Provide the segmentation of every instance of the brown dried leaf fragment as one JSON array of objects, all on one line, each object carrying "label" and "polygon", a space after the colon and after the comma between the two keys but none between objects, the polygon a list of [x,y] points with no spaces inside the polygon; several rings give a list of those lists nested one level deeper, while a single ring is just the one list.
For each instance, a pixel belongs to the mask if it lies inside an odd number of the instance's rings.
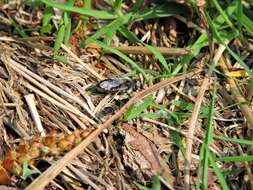
[{"label": "brown dried leaf fragment", "polygon": [[167,164],[164,161],[159,154],[154,144],[153,144],[146,138],[142,135],[140,134],[128,124],[124,123],[122,126],[123,129],[133,137],[133,140],[130,142],[133,147],[136,151],[139,151],[150,164],[151,166],[152,171],[154,174],[154,175],[158,174],[162,176],[162,177],[167,183],[171,188],[173,186],[174,178],[171,174],[171,171]]}]

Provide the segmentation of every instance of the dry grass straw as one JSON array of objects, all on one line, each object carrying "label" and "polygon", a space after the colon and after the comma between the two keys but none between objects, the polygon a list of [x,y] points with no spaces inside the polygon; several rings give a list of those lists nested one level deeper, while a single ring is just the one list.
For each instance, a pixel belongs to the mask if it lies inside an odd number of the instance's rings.
[{"label": "dry grass straw", "polygon": [[68,153],[56,163],[53,165],[42,174],[27,187],[26,190],[30,190],[34,189],[41,190],[52,180],[56,177],[67,164],[74,158],[86,147],[97,138],[99,134],[100,135],[103,130],[111,126],[112,122],[120,118],[127,109],[130,106],[139,101],[143,98],[162,88],[163,88],[168,85],[185,79],[191,77],[199,72],[200,72],[200,70],[192,72],[183,75],[162,81],[138,93],[133,97],[118,111],[109,119],[103,124],[100,126],[85,139],[77,146]]},{"label": "dry grass straw", "polygon": [[[195,128],[197,121],[201,105],[206,91],[209,87],[210,83],[210,80],[211,74],[209,70],[207,75],[202,82],[201,86],[199,90],[198,95],[196,99],[194,107],[192,116],[191,117],[188,132],[188,136],[186,146],[185,164],[184,175],[184,181],[185,189],[189,189],[190,187],[190,176],[191,158],[192,150],[193,140]],[[225,49],[226,48],[222,45],[220,45],[216,52],[216,53],[213,59],[214,65],[218,65],[217,64],[223,53]]]}]

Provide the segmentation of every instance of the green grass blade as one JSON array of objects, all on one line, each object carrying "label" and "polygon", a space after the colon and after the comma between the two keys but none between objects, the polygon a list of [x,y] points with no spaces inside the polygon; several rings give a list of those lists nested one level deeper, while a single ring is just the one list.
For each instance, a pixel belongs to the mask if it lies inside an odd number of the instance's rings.
[{"label": "green grass blade", "polygon": [[203,144],[200,148],[200,154],[199,152],[200,161],[198,167],[197,174],[196,189],[196,190],[200,190],[201,189],[200,186],[200,182],[203,177],[201,177],[203,172],[203,167],[204,157],[205,147]]},{"label": "green grass blade", "polygon": [[66,26],[65,27],[65,32],[64,39],[63,43],[68,46],[70,38],[71,38],[71,19],[68,19],[68,22]]},{"label": "green grass blade", "polygon": [[144,10],[140,11],[138,15],[135,16],[135,21],[138,21],[151,19],[165,17],[182,14],[184,14],[186,15],[188,11],[186,6],[180,5],[181,4],[177,4],[171,3],[173,4],[164,3],[166,4],[161,5],[151,9],[152,8],[147,8]]},{"label": "green grass blade", "polygon": [[18,25],[12,18],[8,16],[8,17],[12,24],[16,32],[23,38],[28,37],[28,36],[24,30],[23,30],[22,26]]},{"label": "green grass blade", "polygon": [[[171,103],[172,104],[179,108],[183,110],[192,111],[193,111],[194,105],[195,104],[185,102],[180,100],[172,100]],[[200,111],[201,115],[202,114],[208,115],[209,111],[209,109],[207,107],[203,106],[201,106]]]},{"label": "green grass blade", "polygon": [[108,33],[109,34],[111,34],[117,31],[120,27],[121,26],[129,22],[132,16],[132,14],[126,14],[126,15],[119,17],[103,28],[99,30],[93,35],[90,37],[86,39],[85,43],[87,44],[93,41],[98,39],[100,37]]},{"label": "green grass blade", "polygon": [[149,97],[145,98],[143,102],[132,107],[125,113],[124,118],[124,119],[128,121],[133,119],[137,117],[149,107],[152,106],[154,101],[152,96],[147,96]]},{"label": "green grass blade", "polygon": [[242,66],[249,75],[252,80],[253,78],[253,73],[252,71],[244,61],[235,53],[234,52],[233,50],[226,45],[226,48],[232,57]]},{"label": "green grass blade", "polygon": [[71,6],[66,6],[68,5],[58,3],[51,0],[40,0],[44,3],[49,6],[60,9],[64,11],[73,12],[78,13],[82,15],[94,17],[100,19],[113,19],[117,18],[117,16],[104,11],[92,10],[86,8],[82,8]]},{"label": "green grass blade", "polygon": [[176,145],[179,149],[183,156],[185,157],[186,151],[180,135],[180,134],[174,131],[170,131],[171,136]]},{"label": "green grass blade", "polygon": [[92,8],[91,5],[91,0],[84,0],[84,5],[86,9],[91,9]]},{"label": "green grass blade", "polygon": [[219,43],[223,44],[223,42],[222,38],[219,33],[217,29],[218,27],[215,25],[207,11],[205,11],[205,15],[207,19],[208,24],[212,32],[213,36]]},{"label": "green grass blade", "polygon": [[40,30],[42,34],[43,33],[50,33],[52,28],[52,25],[50,23],[53,17],[53,11],[52,7],[46,6],[43,16],[42,22],[42,26]]},{"label": "green grass blade", "polygon": [[66,12],[64,12],[63,15],[64,24],[65,28],[64,35],[63,43],[66,45],[68,45],[69,40],[71,36],[71,18],[70,18],[68,13]]},{"label": "green grass blade", "polygon": [[167,62],[162,54],[158,51],[156,47],[152,47],[152,46],[146,44],[145,47],[146,47],[154,54],[155,58],[159,60],[159,61],[167,72],[168,73],[170,73],[170,70],[168,66]]},{"label": "green grass blade", "polygon": [[213,90],[212,94],[211,103],[208,115],[208,120],[206,132],[205,137],[205,141],[203,145],[204,145],[203,162],[203,175],[202,182],[203,180],[202,186],[203,184],[203,189],[207,189],[208,171],[209,165],[208,161],[209,155],[208,147],[209,147],[213,139],[213,130],[212,123],[214,111],[215,98],[216,90],[216,84],[213,85]]},{"label": "green grass blade", "polygon": [[163,114],[159,113],[143,113],[139,115],[143,118],[156,119],[163,118]]},{"label": "green grass blade", "polygon": [[252,79],[253,77],[253,73],[249,68],[245,62],[244,64],[244,61],[235,53],[224,43],[224,38],[223,40],[220,34],[217,29],[217,28],[214,24],[212,20],[207,12],[205,12],[208,22],[209,25],[212,31],[214,38],[220,43],[224,45],[225,45],[225,46],[228,51],[238,62],[245,70],[249,75]]},{"label": "green grass blade", "polygon": [[149,188],[137,183],[134,183],[137,187],[139,190],[153,190]]},{"label": "green grass blade", "polygon": [[232,29],[236,30],[234,26],[233,25],[233,24],[229,19],[227,15],[223,10],[221,6],[219,4],[217,0],[212,0],[213,4],[220,13],[224,20]]},{"label": "green grass blade", "polygon": [[[182,66],[189,63],[195,56],[199,54],[200,50],[208,45],[208,40],[206,32],[205,32],[200,35],[200,36],[196,41],[194,44],[189,46],[192,50],[192,55],[188,55],[181,58],[181,64],[178,64],[177,66],[174,70],[172,74],[175,75],[181,70]],[[237,1],[235,0],[227,7],[225,11],[228,16],[231,16],[235,11],[237,7],[236,8],[236,3]],[[214,22],[215,26],[219,28],[219,27],[223,26],[223,25],[225,21],[221,14],[214,20]]]},{"label": "green grass blade", "polygon": [[126,38],[131,42],[134,43],[139,43],[140,41],[138,38],[133,32],[129,31],[127,27],[123,26],[122,25],[119,29],[119,32]]},{"label": "green grass blade", "polygon": [[159,177],[156,175],[152,177],[152,190],[161,190],[161,185]]},{"label": "green grass blade", "polygon": [[233,156],[225,157],[215,158],[216,161],[231,162],[245,162],[243,161],[252,162],[253,160],[253,155],[244,155],[242,156]]},{"label": "green grass blade", "polygon": [[241,22],[242,24],[253,37],[253,21],[244,14],[242,14]]},{"label": "green grass blade", "polygon": [[212,167],[216,175],[223,190],[229,190],[229,188],[222,173],[217,165],[213,156],[209,151],[209,160]]},{"label": "green grass blade", "polygon": [[[226,10],[224,10],[224,11],[228,17],[232,16],[237,9],[237,0],[234,0],[234,1],[230,3]],[[215,26],[216,24],[219,29],[221,26],[223,26],[223,25],[225,21],[223,16],[221,15],[220,15],[214,20]]]},{"label": "green grass blade", "polygon": [[117,50],[111,47],[100,41],[96,40],[94,42],[104,49],[104,50],[112,53],[119,56],[122,59],[131,65],[133,69],[134,69],[138,72],[142,74],[145,79],[145,80],[149,81],[151,80],[146,73],[141,67],[128,57],[124,54]]},{"label": "green grass blade", "polygon": [[214,135],[214,139],[225,141],[229,141],[230,142],[242,144],[247,145],[253,146],[253,141],[243,139],[231,138],[223,136],[220,136]]},{"label": "green grass blade", "polygon": [[55,53],[59,50],[64,39],[65,31],[65,25],[62,23],[59,27],[56,38],[54,46],[54,53]]},{"label": "green grass blade", "polygon": [[170,70],[168,66],[167,62],[164,57],[156,48],[157,47],[154,47],[144,43],[140,40],[138,38],[134,33],[130,31],[125,27],[122,26],[120,29],[120,32],[129,40],[134,43],[140,43],[150,50],[154,55],[157,60],[158,58],[159,62],[160,62],[167,73],[170,73]]},{"label": "green grass blade", "polygon": [[113,10],[114,8],[115,13],[119,14],[121,10],[122,0],[115,0],[113,6]]},{"label": "green grass blade", "polygon": [[136,0],[136,2],[135,2],[133,7],[131,11],[129,11],[133,13],[133,14],[137,12],[137,10],[138,12],[141,7],[143,0]]},{"label": "green grass blade", "polygon": [[239,0],[237,2],[237,7],[236,16],[238,23],[238,30],[241,31],[242,24],[242,20],[243,10],[242,2],[243,1]]}]

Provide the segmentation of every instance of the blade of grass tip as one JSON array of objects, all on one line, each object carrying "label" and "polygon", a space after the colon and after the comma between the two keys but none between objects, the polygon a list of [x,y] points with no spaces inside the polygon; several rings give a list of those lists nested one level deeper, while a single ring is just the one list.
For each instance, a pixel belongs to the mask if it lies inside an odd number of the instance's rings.
[{"label": "blade of grass tip", "polygon": [[217,0],[212,0],[212,1],[214,5],[221,15],[226,23],[227,23],[229,27],[230,27],[234,30],[236,30],[234,26],[233,25],[233,24],[229,19],[227,15],[223,10],[223,9],[220,5]]},{"label": "blade of grass tip", "polygon": [[85,44],[91,43],[92,41],[96,40],[100,37],[106,34],[107,33],[113,33],[113,32],[118,30],[120,27],[121,26],[129,22],[132,16],[132,12],[131,14],[127,14],[123,16],[119,17],[107,25],[103,28],[99,30],[94,34],[90,37],[85,40]]},{"label": "blade of grass tip", "polygon": [[92,8],[91,5],[91,0],[84,0],[84,5],[86,9],[91,9]]},{"label": "blade of grass tip", "polygon": [[242,22],[242,24],[252,36],[253,34],[253,21],[244,14],[242,14],[241,24]]},{"label": "blade of grass tip", "polygon": [[176,15],[183,14],[187,15],[187,13],[189,10],[188,11],[187,6],[185,6],[178,4],[171,4],[165,3],[161,5],[153,8],[147,8],[143,10],[139,11],[139,14],[136,14],[135,17],[135,22],[137,21],[153,19],[154,18],[158,18],[171,16]]},{"label": "blade of grass tip", "polygon": [[121,12],[122,0],[115,0],[113,4],[113,8],[116,14],[121,15]]},{"label": "blade of grass tip", "polygon": [[237,143],[245,145],[253,146],[253,141],[243,139],[231,138],[223,136],[219,136],[215,135],[214,136],[213,135],[214,139],[225,141],[228,141],[233,143]]},{"label": "blade of grass tip", "polygon": [[156,48],[151,46],[147,44],[146,44],[140,40],[138,38],[133,32],[129,31],[126,27],[122,26],[121,26],[119,30],[126,38],[132,42],[136,43],[140,43],[150,50],[153,54],[154,54],[155,58],[159,60],[166,71],[168,73],[170,73],[170,70],[168,66],[167,62],[164,57]]},{"label": "blade of grass tip", "polygon": [[203,33],[197,40],[194,44],[190,46],[191,50],[192,50],[192,54],[190,55],[185,56],[181,58],[180,65],[179,63],[173,71],[172,74],[173,76],[178,74],[178,72],[182,69],[183,65],[184,65],[188,64],[191,60],[193,58],[197,55],[198,55],[200,51],[202,48],[207,46],[208,44],[207,34],[205,33]]},{"label": "blade of grass tip", "polygon": [[57,3],[53,1],[49,0],[41,0],[41,2],[42,2],[49,6],[60,9],[64,11],[66,11],[78,13],[82,15],[94,17],[100,19],[113,19],[117,18],[117,16],[109,13],[105,11],[91,10],[89,9],[76,7],[72,6],[68,6],[63,4]]},{"label": "blade of grass tip", "polygon": [[222,173],[217,165],[213,156],[212,153],[209,152],[208,157],[211,165],[216,175],[221,186],[223,190],[229,190],[229,188]]},{"label": "blade of grass tip", "polygon": [[242,23],[242,19],[243,11],[242,2],[243,1],[239,0],[237,2],[237,7],[236,16],[238,23],[238,30],[241,31]]},{"label": "blade of grass tip", "polygon": [[154,177],[153,175],[152,182],[152,190],[161,190],[161,185],[159,177],[156,175]]},{"label": "blade of grass tip", "polygon": [[[65,29],[64,41],[62,42],[67,46],[68,46],[69,40],[71,36],[71,18],[69,13],[68,12],[64,12],[63,14]],[[74,0],[68,0],[66,5],[69,6],[73,6],[75,2]]]},{"label": "blade of grass tip", "polygon": [[71,19],[68,18],[68,21],[66,25],[65,26],[65,33],[63,42],[67,47],[69,45],[69,41],[71,37]]},{"label": "blade of grass tip", "polygon": [[203,189],[207,189],[208,170],[209,166],[208,160],[209,156],[208,154],[209,154],[208,148],[210,145],[212,141],[213,137],[213,129],[212,125],[214,110],[215,101],[216,91],[216,83],[214,83],[213,86],[213,90],[211,99],[211,103],[208,115],[208,120],[207,127],[204,144],[202,145],[204,145],[203,166],[203,179],[202,177],[203,183],[202,182]]},{"label": "blade of grass tip", "polygon": [[134,4],[134,5],[130,12],[134,13],[133,14],[137,12],[138,12],[141,7],[143,0],[137,0]]},{"label": "blade of grass tip", "polygon": [[8,16],[9,20],[11,20],[11,22],[16,32],[23,38],[28,37],[28,36],[20,25],[17,24],[12,18]]},{"label": "blade of grass tip", "polygon": [[59,27],[56,38],[54,46],[54,53],[56,53],[60,48],[64,38],[65,30],[65,25],[63,23],[62,21],[62,23]]},{"label": "blade of grass tip", "polygon": [[138,38],[133,32],[129,31],[127,27],[123,26],[122,25],[119,29],[119,32],[132,43],[136,43],[140,41]]},{"label": "blade of grass tip", "polygon": [[166,61],[164,57],[161,53],[161,52],[158,51],[157,48],[153,47],[149,45],[145,44],[145,48],[146,47],[154,54],[155,58],[157,58],[160,62],[164,68],[167,72],[168,73],[170,73],[170,70]]},{"label": "blade of grass tip", "polygon": [[115,35],[117,31],[120,27],[121,26],[127,23],[129,23],[132,17],[132,13],[128,13],[130,14],[127,14],[121,17],[118,17],[122,19],[122,22],[119,22],[119,25],[115,25],[115,26],[113,25],[112,27],[108,27],[108,32],[107,30],[105,41],[107,45],[110,45],[114,35]]},{"label": "blade of grass tip", "polygon": [[66,12],[63,13],[64,20],[64,24],[65,28],[63,42],[67,47],[68,45],[68,43],[71,36],[71,19],[69,17],[68,13]]},{"label": "blade of grass tip", "polygon": [[245,162],[245,161],[249,162],[253,161],[253,155],[244,155],[242,156],[233,156],[225,157],[215,158],[215,161],[232,162]]},{"label": "blade of grass tip", "polygon": [[53,11],[52,7],[50,7],[46,5],[43,15],[42,24],[42,26],[40,30],[41,33],[50,33],[52,28],[52,24],[51,26],[50,22],[53,17]]},{"label": "blade of grass tip", "polygon": [[143,69],[132,60],[124,54],[117,50],[111,47],[100,41],[96,40],[94,40],[94,42],[104,49],[106,51],[108,51],[118,56],[122,59],[126,61],[128,63],[137,71],[142,74],[145,79],[145,80],[149,81],[151,80]]}]

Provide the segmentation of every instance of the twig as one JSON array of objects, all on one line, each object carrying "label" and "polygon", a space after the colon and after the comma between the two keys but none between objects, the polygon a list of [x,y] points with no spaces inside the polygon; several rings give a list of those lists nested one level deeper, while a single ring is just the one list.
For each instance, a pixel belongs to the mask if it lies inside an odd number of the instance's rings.
[{"label": "twig", "polygon": [[27,103],[30,113],[34,121],[35,125],[37,128],[42,137],[46,136],[45,135],[45,132],[42,125],[39,114],[38,113],[35,102],[35,98],[33,94],[27,94],[29,95],[25,95],[25,99]]},{"label": "twig", "polygon": [[173,78],[162,81],[144,90],[143,90],[130,99],[122,108],[111,117],[103,124],[93,132],[85,139],[82,142],[69,152],[63,157],[55,164],[50,167],[36,179],[25,189],[28,190],[41,190],[52,180],[59,174],[64,167],[82,151],[105,129],[111,126],[112,122],[120,118],[127,109],[133,104],[139,101],[143,98],[162,88],[163,88],[168,85],[191,77],[196,74],[200,72],[201,71],[200,69],[195,71]]},{"label": "twig", "polygon": [[191,161],[192,149],[194,133],[197,120],[201,105],[205,92],[207,89],[209,85],[209,81],[214,67],[217,63],[225,49],[225,46],[221,45],[220,45],[214,57],[213,62],[213,68],[212,65],[208,71],[207,76],[208,77],[205,77],[203,81],[199,90],[198,96],[197,96],[196,100],[190,121],[188,133],[188,136],[186,144],[185,164],[184,173],[184,188],[185,190],[189,190],[190,188],[190,171]]},{"label": "twig", "polygon": [[[157,50],[162,54],[166,56],[177,56],[190,55],[191,53],[191,49],[187,48],[174,48],[160,47],[156,47]],[[122,53],[129,54],[138,54],[136,55],[142,54],[147,55],[151,55],[153,54],[148,48],[140,46],[123,46],[119,47],[113,47],[116,49],[122,52]]]}]

